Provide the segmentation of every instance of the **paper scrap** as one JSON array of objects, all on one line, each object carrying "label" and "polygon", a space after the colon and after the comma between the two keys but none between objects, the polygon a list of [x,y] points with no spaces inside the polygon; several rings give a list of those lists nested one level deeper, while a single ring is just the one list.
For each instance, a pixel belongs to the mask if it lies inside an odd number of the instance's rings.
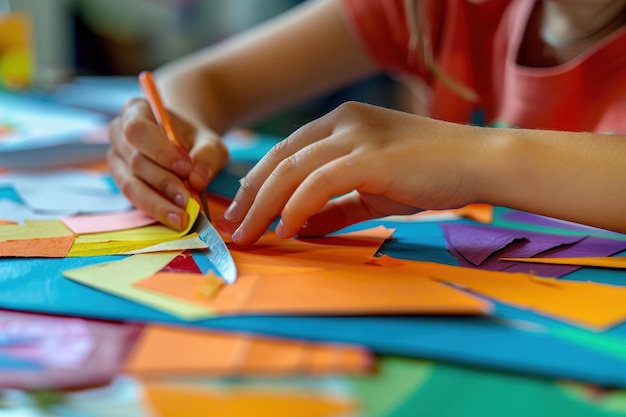
[{"label": "paper scrap", "polygon": [[[319,374],[340,373],[362,373],[368,370],[372,364],[370,353],[365,349],[358,346],[328,343],[319,343],[266,337],[240,333],[211,331],[204,329],[198,329],[149,325],[143,330],[140,338],[128,358],[124,367],[125,372],[144,377],[170,375],[234,376]],[[179,346],[185,346],[185,355],[171,355]]]},{"label": "paper scrap", "polygon": [[426,275],[435,280],[459,286],[483,296],[489,297],[501,302],[537,312],[574,325],[591,329],[595,331],[604,330],[619,324],[626,320],[626,288],[590,282],[567,281],[563,279],[542,278],[528,274],[491,271],[425,262],[401,261],[393,259],[394,269],[402,269],[409,273]]},{"label": "paper scrap", "polygon": [[177,300],[169,297],[135,288],[131,285],[136,281],[146,278],[153,275],[162,269],[178,256],[179,252],[161,252],[163,253],[141,254],[133,255],[121,260],[88,266],[71,270],[63,271],[64,276],[79,283],[141,303],[168,313],[186,320],[196,320],[212,316],[212,312],[206,308]]},{"label": "paper scrap", "polygon": [[[147,252],[181,250],[207,247],[204,243],[197,238],[197,234],[188,234],[200,211],[199,204],[193,199],[189,199],[186,210],[190,220],[185,230],[179,232],[163,225],[151,225],[132,229],[79,235],[75,237],[74,244],[67,256],[99,256],[117,254],[127,254]],[[165,243],[177,241],[181,241],[174,243]]]},{"label": "paper scrap", "polygon": [[99,214],[83,215],[68,217],[61,219],[66,226],[76,234],[84,234],[133,229],[157,223],[155,219],[149,216],[142,211],[137,209],[132,210],[117,213],[105,214]]},{"label": "paper scrap", "polygon": [[58,258],[65,257],[68,253],[74,241],[74,235],[58,220],[35,220],[31,221],[27,221],[23,224],[11,225],[0,225],[0,256],[5,257],[49,257]]},{"label": "paper scrap", "polygon": [[81,213],[98,213],[123,211],[131,209],[131,204],[126,198],[111,187],[105,175],[84,170],[51,170],[44,173],[38,172],[14,172],[0,176],[0,184],[13,186],[21,199],[26,205],[37,212],[57,213],[58,217]]},{"label": "paper scrap", "polygon": [[234,387],[226,389],[177,385],[155,384],[146,384],[145,389],[145,394],[149,403],[160,417],[205,417],[208,409],[212,415],[220,416],[255,417],[259,416],[259,410],[271,410],[272,417],[321,417],[347,415],[353,415],[356,411],[356,406],[354,402],[336,395],[326,394],[322,392],[310,392],[293,389]]},{"label": "paper scrap", "polygon": [[455,224],[441,224],[444,233],[448,250],[454,255],[462,266],[501,271],[531,273],[541,276],[550,277],[560,277],[580,268],[572,265],[531,265],[504,261],[499,258],[558,257],[608,256],[626,249],[626,241],[593,236],[561,235],[479,225]]},{"label": "paper scrap", "polygon": [[617,257],[581,257],[559,258],[500,258],[504,261],[522,262],[548,264],[570,265],[594,267],[617,268],[626,268],[626,257],[619,256]]}]

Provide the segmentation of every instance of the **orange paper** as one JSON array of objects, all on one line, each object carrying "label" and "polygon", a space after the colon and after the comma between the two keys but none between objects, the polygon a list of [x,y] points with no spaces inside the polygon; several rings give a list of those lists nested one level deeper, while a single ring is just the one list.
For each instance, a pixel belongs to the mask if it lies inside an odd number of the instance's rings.
[{"label": "orange paper", "polygon": [[520,262],[567,265],[613,268],[626,268],[626,257],[575,257],[571,258],[501,258],[502,260]]},{"label": "orange paper", "polygon": [[124,366],[124,371],[141,376],[179,375],[230,376],[314,374],[335,373],[363,373],[371,367],[371,357],[368,351],[358,346],[297,341],[244,334],[169,327],[151,325],[146,327]]},{"label": "orange paper", "polygon": [[489,303],[458,290],[431,280],[420,274],[389,273],[377,266],[364,265],[311,272],[305,268],[290,275],[252,275],[240,274],[235,284],[223,286],[213,298],[207,299],[198,295],[195,289],[205,277],[199,274],[161,272],[137,282],[134,286],[164,294],[208,308],[216,314],[224,315],[235,314],[399,314],[481,314],[489,311]]},{"label": "orange paper", "polygon": [[179,385],[149,384],[145,386],[145,395],[148,402],[159,417],[233,417],[257,417],[261,416],[284,417],[321,417],[354,415],[356,411],[356,404],[351,400],[319,392],[306,392],[295,389],[259,388],[238,387],[209,388]]},{"label": "orange paper", "polygon": [[74,238],[73,234],[67,236],[63,236],[37,239],[0,241],[0,254],[4,257],[34,257],[61,258],[65,257],[73,244]]},{"label": "orange paper", "polygon": [[391,270],[395,269],[427,275],[436,280],[458,285],[485,296],[492,298],[575,324],[597,330],[602,330],[622,323],[626,318],[626,288],[590,282],[580,282],[540,278],[528,274],[481,270],[424,262],[402,261],[394,259],[387,263],[385,257],[379,261]]},{"label": "orange paper", "polygon": [[231,247],[231,252],[237,264],[239,275],[237,283],[222,287],[212,298],[202,297],[196,289],[203,283],[204,275],[189,273],[161,272],[133,284],[137,287],[153,291],[208,308],[216,314],[381,314],[481,314],[489,311],[489,303],[476,297],[429,279],[423,274],[396,269],[388,270],[370,262],[384,240],[390,237],[394,230],[378,227],[369,230],[311,239],[279,239],[272,232],[261,238],[258,244],[245,248]]}]

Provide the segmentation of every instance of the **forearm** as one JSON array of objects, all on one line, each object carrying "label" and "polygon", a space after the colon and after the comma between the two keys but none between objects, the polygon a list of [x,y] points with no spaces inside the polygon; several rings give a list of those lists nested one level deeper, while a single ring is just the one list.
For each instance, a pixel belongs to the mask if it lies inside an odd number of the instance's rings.
[{"label": "forearm", "polygon": [[494,204],[626,233],[626,189],[622,181],[626,176],[626,136],[516,129],[492,129],[485,140],[485,163],[483,167],[478,166],[482,193],[481,200]]},{"label": "forearm", "polygon": [[168,106],[198,125],[208,126],[220,134],[237,125],[245,125],[259,120],[275,112],[374,73],[378,70],[352,36],[343,19],[340,1],[335,0],[309,1],[267,23],[217,45],[166,66],[156,72]]}]

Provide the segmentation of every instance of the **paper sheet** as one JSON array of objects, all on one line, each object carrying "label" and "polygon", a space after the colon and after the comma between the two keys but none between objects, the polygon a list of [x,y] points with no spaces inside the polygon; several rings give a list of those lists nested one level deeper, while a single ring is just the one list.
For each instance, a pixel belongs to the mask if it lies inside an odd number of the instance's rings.
[{"label": "paper sheet", "polygon": [[352,401],[339,397],[322,393],[300,391],[294,388],[290,390],[271,388],[244,388],[217,389],[181,385],[147,384],[145,388],[146,397],[149,403],[156,411],[160,417],[205,417],[209,409],[211,415],[220,416],[258,417],[260,410],[271,410],[271,417],[321,417],[351,415],[356,412],[356,406]]},{"label": "paper sheet", "polygon": [[212,312],[205,308],[154,293],[138,289],[131,286],[134,282],[153,275],[162,269],[178,256],[179,252],[162,252],[164,253],[140,254],[131,256],[122,260],[104,263],[71,270],[63,271],[64,276],[77,282],[153,307],[186,320],[196,320],[212,316]]},{"label": "paper sheet", "polygon": [[99,256],[106,255],[178,250],[202,248],[207,246],[198,238],[197,233],[188,235],[200,211],[199,204],[193,199],[189,199],[186,210],[190,220],[185,230],[179,232],[162,225],[152,225],[131,229],[97,233],[93,233],[76,236],[73,245],[67,256]]},{"label": "paper sheet", "polygon": [[[369,351],[356,346],[326,343],[318,343],[296,340],[272,338],[247,334],[149,325],[143,331],[140,338],[128,358],[124,367],[125,372],[144,377],[199,375],[207,377],[272,375],[277,376],[311,374],[319,375],[333,373],[362,373],[368,370],[373,363]],[[185,352],[181,355],[171,355],[181,346],[185,346]]]},{"label": "paper sheet", "polygon": [[5,257],[44,257],[61,258],[66,256],[69,252],[74,240],[74,235],[58,220],[35,220],[26,222],[22,225],[0,225],[0,256]]},{"label": "paper sheet", "polygon": [[387,270],[370,262],[374,253],[391,231],[382,227],[365,231],[312,239],[279,239],[271,233],[261,239],[257,245],[240,250],[233,248],[232,253],[238,267],[239,277],[235,284],[222,287],[212,298],[202,297],[197,290],[205,276],[197,274],[160,272],[134,283],[134,286],[202,306],[219,314],[394,314],[404,313],[423,314],[480,314],[489,310],[489,304],[477,298],[431,280],[422,274],[405,274],[399,270]]},{"label": "paper sheet", "polygon": [[527,274],[490,271],[424,262],[401,261],[393,258],[384,257],[378,261],[385,264],[389,261],[394,268],[426,275],[438,281],[459,285],[478,294],[533,311],[579,326],[585,327],[596,331],[604,330],[619,324],[626,320],[626,287],[619,287],[591,282],[579,282],[542,278]]},{"label": "paper sheet", "polygon": [[83,215],[63,218],[62,220],[65,225],[76,234],[82,234],[106,232],[138,228],[156,223],[155,219],[147,215],[143,211],[136,209],[119,213],[103,214]]},{"label": "paper sheet", "polygon": [[571,265],[532,265],[521,263],[503,261],[499,258],[559,257],[608,256],[626,249],[626,241],[593,236],[561,235],[487,226],[460,224],[442,224],[448,250],[454,255],[462,266],[501,271],[530,273],[546,277],[561,277],[579,268]]},{"label": "paper sheet", "polygon": [[620,257],[584,257],[562,258],[500,258],[504,261],[523,262],[545,264],[570,265],[595,267],[614,268],[626,268],[626,257]]},{"label": "paper sheet", "polygon": [[[0,326],[3,333],[18,334],[37,338],[37,345],[25,346],[15,350],[7,347],[7,354],[13,354],[18,358],[23,358],[40,364],[41,368],[36,371],[20,369],[3,369],[0,373],[0,387],[27,390],[65,389],[107,384],[116,376],[130,348],[134,343],[142,326],[130,324],[95,321],[78,318],[35,314],[0,310]],[[2,368],[2,356],[0,354],[0,368]]]},{"label": "paper sheet", "polygon": [[124,196],[112,188],[111,184],[106,175],[83,170],[52,170],[45,172],[45,175],[40,172],[15,172],[0,176],[0,184],[13,186],[21,200],[35,212],[56,214],[60,217],[81,213],[94,213],[117,212],[131,209],[131,204]]}]

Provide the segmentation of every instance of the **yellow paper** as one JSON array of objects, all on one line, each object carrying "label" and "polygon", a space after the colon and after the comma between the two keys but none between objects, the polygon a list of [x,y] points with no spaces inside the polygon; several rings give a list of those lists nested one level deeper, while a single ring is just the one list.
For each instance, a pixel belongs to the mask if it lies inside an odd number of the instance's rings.
[{"label": "yellow paper", "polygon": [[25,221],[23,225],[19,225],[13,224],[0,226],[0,241],[20,240],[41,239],[48,238],[72,236],[74,234],[59,220],[49,220],[41,221]]},{"label": "yellow paper", "polygon": [[47,220],[45,221],[27,221],[22,225],[10,224],[12,225],[0,225],[0,256],[7,257],[65,257],[72,245],[74,237],[72,232],[59,220]]},{"label": "yellow paper", "polygon": [[[190,220],[185,230],[179,232],[162,225],[153,225],[132,229],[118,231],[78,235],[75,239],[72,247],[68,254],[69,257],[88,256],[99,256],[144,251],[148,248],[167,242],[172,242],[180,239],[188,234],[199,214],[200,210],[199,204],[193,199],[189,199],[186,210]],[[196,240],[193,246],[184,248],[178,245],[173,244],[162,250],[191,249],[198,245]],[[190,243],[193,241],[187,241],[183,243]]]},{"label": "yellow paper", "polygon": [[162,252],[164,253],[142,254],[134,255],[122,260],[87,266],[71,270],[63,271],[63,276],[88,286],[139,302],[187,320],[195,320],[212,316],[211,311],[204,307],[195,305],[169,297],[135,288],[132,286],[133,282],[152,276],[169,264],[181,252]]}]

